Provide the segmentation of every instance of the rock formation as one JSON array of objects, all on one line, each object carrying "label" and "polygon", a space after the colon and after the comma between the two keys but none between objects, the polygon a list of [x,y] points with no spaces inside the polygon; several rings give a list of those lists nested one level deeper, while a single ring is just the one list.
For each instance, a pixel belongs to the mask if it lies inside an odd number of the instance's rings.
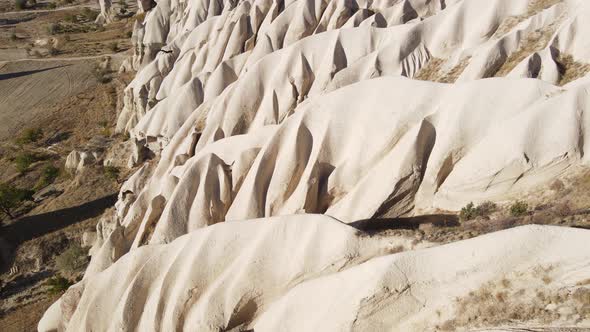
[{"label": "rock formation", "polygon": [[[531,268],[553,266],[551,284],[538,287],[557,292],[562,285],[575,293],[589,276],[588,231],[529,226],[424,250],[393,255],[391,239],[372,238],[345,224],[365,219],[392,218],[458,210],[468,202],[505,201],[529,195],[552,179],[588,162],[590,86],[589,3],[584,0],[481,0],[279,1],[275,0],[211,1],[159,0],[156,6],[142,2],[146,17],[138,17],[133,33],[134,53],[129,66],[139,71],[127,89],[116,130],[128,133],[137,151],[143,146],[156,155],[122,185],[115,211],[100,219],[91,263],[82,282],[72,287],[45,315],[39,330],[103,330],[294,331],[388,330],[419,331],[462,325],[451,300],[456,297],[468,298],[484,284],[519,274],[521,282],[537,283],[534,275],[526,274]],[[572,324],[589,324],[584,307],[565,320]],[[128,162],[132,167],[143,160],[138,151]],[[397,239],[407,250],[415,245]]]}]

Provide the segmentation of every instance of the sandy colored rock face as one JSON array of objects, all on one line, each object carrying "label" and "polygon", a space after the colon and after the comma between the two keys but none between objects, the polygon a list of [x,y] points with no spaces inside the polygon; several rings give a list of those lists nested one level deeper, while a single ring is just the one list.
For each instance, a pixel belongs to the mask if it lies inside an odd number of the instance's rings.
[{"label": "sandy colored rock face", "polygon": [[[137,69],[137,75],[126,89],[116,131],[128,133],[132,144],[108,152],[105,164],[136,166],[148,155],[155,156],[123,184],[114,211],[99,222],[91,262],[83,281],[48,312],[39,330],[48,331],[58,324],[68,330],[174,330],[299,331],[460,330],[472,325],[500,324],[480,312],[469,310],[480,297],[511,298],[504,308],[514,308],[496,315],[509,321],[515,312],[532,312],[531,321],[585,327],[587,307],[576,295],[587,291],[588,267],[588,230],[545,227],[522,227],[444,246],[398,254],[392,248],[416,249],[417,243],[404,238],[373,238],[347,225],[362,219],[394,218],[457,211],[470,202],[502,202],[530,197],[556,178],[588,164],[590,57],[588,42],[590,5],[587,1],[468,0],[342,1],[288,1],[252,0],[236,2],[161,0],[156,5],[140,2],[146,16],[139,16],[133,31],[134,55],[122,70]],[[67,159],[70,168],[78,168],[89,158],[77,152]],[[548,284],[527,271],[552,267]],[[545,300],[560,296],[563,288],[570,290],[561,309]],[[532,305],[520,310],[520,286]],[[542,314],[547,306],[560,312],[556,316]],[[501,289],[505,277],[515,288]],[[481,308],[497,311],[489,302]]]}]

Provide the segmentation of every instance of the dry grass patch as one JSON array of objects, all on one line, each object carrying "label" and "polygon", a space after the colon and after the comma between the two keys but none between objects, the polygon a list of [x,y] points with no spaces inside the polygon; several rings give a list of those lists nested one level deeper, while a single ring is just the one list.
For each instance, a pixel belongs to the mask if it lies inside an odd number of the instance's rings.
[{"label": "dry grass patch", "polygon": [[531,0],[529,3],[527,10],[526,17],[530,17],[537,14],[542,11],[551,7],[561,2],[563,2],[563,0]]},{"label": "dry grass patch", "polygon": [[439,58],[431,58],[419,71],[415,76],[414,79],[428,81],[435,81],[440,74],[441,68],[444,64],[444,60]]},{"label": "dry grass patch", "polygon": [[546,48],[556,28],[555,23],[527,34],[521,41],[519,47],[516,51],[509,55],[505,62],[499,67],[495,74],[490,76],[503,77],[509,73],[520,63],[531,54],[542,50]]},{"label": "dry grass patch", "polygon": [[551,275],[552,267],[543,267],[539,266],[523,279],[519,278],[510,279],[504,278],[483,284],[479,289],[471,292],[465,297],[456,299],[456,317],[441,324],[440,329],[450,331],[461,330],[465,328],[502,326],[500,325],[516,325],[528,322],[533,322],[539,324],[550,324],[558,320],[574,324],[581,321],[590,314],[590,288],[577,285],[572,289],[561,288],[553,289],[548,287],[553,281]]},{"label": "dry grass patch", "polygon": [[558,85],[562,86],[574,81],[584,76],[590,72],[590,64],[583,63],[575,61],[571,55],[564,54],[560,54],[557,61],[558,61],[561,76]]},{"label": "dry grass patch", "polygon": [[498,38],[510,31],[517,25],[528,18],[533,16],[539,13],[544,10],[549,8],[563,1],[561,0],[531,0],[528,5],[527,11],[524,15],[514,16],[509,17],[502,21],[494,33],[492,38]]},{"label": "dry grass patch", "polygon": [[442,68],[445,62],[445,60],[438,58],[434,58],[430,59],[428,63],[418,72],[414,78],[420,80],[430,81],[442,83],[454,83],[465,69],[469,63],[470,57],[463,58],[455,67],[454,66],[451,70],[444,72]]}]

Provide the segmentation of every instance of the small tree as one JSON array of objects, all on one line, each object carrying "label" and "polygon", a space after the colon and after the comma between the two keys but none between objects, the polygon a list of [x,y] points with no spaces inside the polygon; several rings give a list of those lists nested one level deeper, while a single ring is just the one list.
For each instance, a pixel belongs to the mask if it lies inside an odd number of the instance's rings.
[{"label": "small tree", "polygon": [[31,200],[33,192],[29,190],[21,189],[15,187],[8,184],[2,183],[0,186],[0,210],[11,219],[14,218],[13,211],[16,208],[20,207],[22,203],[28,200]]}]

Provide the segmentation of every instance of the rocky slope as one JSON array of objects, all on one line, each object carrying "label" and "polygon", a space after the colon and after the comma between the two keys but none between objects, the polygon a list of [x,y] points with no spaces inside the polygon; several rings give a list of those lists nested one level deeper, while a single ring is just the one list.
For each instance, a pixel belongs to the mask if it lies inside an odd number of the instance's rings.
[{"label": "rocky slope", "polygon": [[[588,230],[524,227],[454,244],[403,254],[391,254],[391,240],[413,250],[416,245],[401,239],[370,239],[343,223],[456,211],[469,202],[504,201],[520,198],[535,201],[534,193],[556,178],[587,164],[589,118],[585,111],[590,101],[590,47],[588,43],[590,4],[585,0],[527,0],[281,1],[162,1],[146,4],[133,32],[134,54],[123,68],[140,70],[127,89],[117,128],[158,156],[144,164],[121,188],[115,212],[102,218],[86,277],[51,308],[39,326],[43,332],[61,327],[70,330],[176,330],[198,326],[198,330],[415,330],[452,329],[475,324],[490,327],[499,322],[464,318],[485,314],[465,312],[477,298],[477,289],[513,274],[532,301],[542,289],[550,298],[566,288],[571,299],[536,303],[530,316],[544,324],[588,325],[588,285],[590,257],[583,247],[590,238]],[[547,283],[524,271],[536,266],[555,272]],[[498,296],[494,289],[480,297],[510,298],[519,313],[518,290]],[[575,311],[555,316],[538,313],[558,311],[556,301]],[[453,297],[463,299],[450,307]]]}]

